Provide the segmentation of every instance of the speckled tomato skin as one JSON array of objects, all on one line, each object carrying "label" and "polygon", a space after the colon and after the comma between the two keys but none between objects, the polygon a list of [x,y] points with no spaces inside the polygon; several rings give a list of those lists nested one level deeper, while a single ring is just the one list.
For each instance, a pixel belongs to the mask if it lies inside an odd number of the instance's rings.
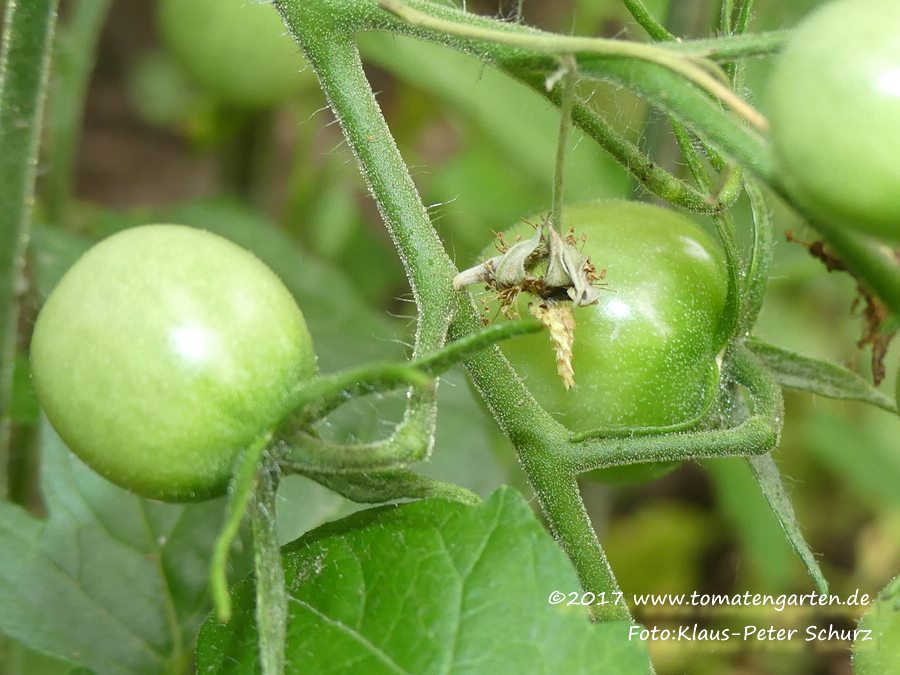
[{"label": "speckled tomato skin", "polygon": [[64,275],[43,306],[36,323],[31,346],[33,382],[43,409],[62,439],[84,461],[114,483],[147,497],[171,501],[200,500],[224,493],[237,455],[285,416],[288,393],[295,384],[315,373],[315,357],[305,321],[292,296],[273,272],[250,253],[223,238],[201,230],[175,225],[148,225],[123,231],[95,245]]}]

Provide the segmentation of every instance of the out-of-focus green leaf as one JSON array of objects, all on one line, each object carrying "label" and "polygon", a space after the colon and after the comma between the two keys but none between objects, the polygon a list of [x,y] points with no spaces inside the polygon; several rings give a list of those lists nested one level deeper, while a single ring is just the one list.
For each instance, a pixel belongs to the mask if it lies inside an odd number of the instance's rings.
[{"label": "out-of-focus green leaf", "polygon": [[859,496],[876,507],[883,508],[887,505],[900,506],[900,453],[897,449],[897,440],[900,436],[900,418],[881,415],[867,415],[855,420],[844,414],[834,414],[822,409],[811,413],[802,420],[802,433],[808,440],[809,451],[823,464],[856,491]]},{"label": "out-of-focus green leaf", "polygon": [[[641,507],[634,513],[613,522],[604,538],[604,547],[621,586],[627,598],[633,594],[690,592],[701,586],[702,561],[719,532],[713,514],[675,502],[656,502]],[[663,567],[658,563],[661,559],[667,560]]]},{"label": "out-of-focus green leaf", "polygon": [[764,496],[761,492],[748,462],[735,458],[704,460],[703,464],[708,470],[718,507],[733,530],[740,548],[742,558],[749,560],[749,567],[763,586],[769,588],[785,588],[794,577],[793,552]]},{"label": "out-of-focus green leaf", "polygon": [[223,500],[187,505],[173,505],[141,499],[121,490],[91,471],[69,452],[48,424],[41,424],[41,483],[49,518],[41,521],[14,504],[0,502],[0,631],[31,648],[58,656],[105,674],[176,672],[190,662],[194,635],[209,607],[207,596],[207,571],[210,552],[223,516]]},{"label": "out-of-focus green leaf", "polygon": [[4,675],[93,675],[93,671],[76,666],[70,662],[29,649],[20,643],[8,639],[0,634],[0,672]]},{"label": "out-of-focus green leaf", "polygon": [[853,646],[853,670],[856,675],[882,675],[892,672],[896,667],[900,658],[900,577],[895,577],[880,593],[861,621],[859,627],[862,632],[858,634]]},{"label": "out-of-focus green leaf", "polygon": [[765,364],[773,373],[779,384],[786,387],[801,390],[831,398],[862,401],[892,412],[896,412],[896,405],[892,398],[873,387],[860,376],[836,364],[808,357],[756,340],[748,340],[746,346],[762,359]]},{"label": "out-of-focus green leaf", "polygon": [[35,226],[32,231],[29,247],[33,268],[33,272],[36,290],[41,302],[47,297],[65,272],[91,244],[90,240],[65,231],[61,229],[43,226]]},{"label": "out-of-focus green leaf", "polygon": [[[645,644],[628,638],[629,623],[590,624],[585,608],[548,603],[550,592],[579,588],[573,568],[518,494],[505,488],[477,507],[437,500],[369,510],[316,530],[285,549],[284,561],[290,608],[287,647],[288,673],[481,673],[514,674],[532,672],[646,674],[650,669]],[[235,617],[227,626],[208,621],[202,630],[198,650],[199,672],[256,673],[257,659],[252,585],[248,580],[234,589]]]}]

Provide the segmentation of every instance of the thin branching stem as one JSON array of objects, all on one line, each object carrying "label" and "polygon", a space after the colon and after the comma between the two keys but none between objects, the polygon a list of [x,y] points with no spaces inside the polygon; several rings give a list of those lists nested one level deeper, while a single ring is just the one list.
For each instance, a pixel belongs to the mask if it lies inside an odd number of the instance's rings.
[{"label": "thin branching stem", "polygon": [[572,124],[572,111],[575,98],[575,90],[577,79],[577,65],[571,55],[563,55],[561,59],[563,72],[559,131],[555,164],[550,224],[563,234],[563,212],[564,190],[566,159],[570,132]]}]

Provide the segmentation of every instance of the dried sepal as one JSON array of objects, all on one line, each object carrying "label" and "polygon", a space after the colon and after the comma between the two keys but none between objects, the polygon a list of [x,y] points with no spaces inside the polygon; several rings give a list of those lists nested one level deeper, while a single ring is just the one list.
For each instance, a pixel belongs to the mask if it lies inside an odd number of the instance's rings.
[{"label": "dried sepal", "polygon": [[584,255],[568,241],[564,241],[554,228],[547,228],[549,239],[549,258],[545,281],[550,288],[565,288],[568,296],[576,306],[585,306],[596,304],[599,300],[599,295],[592,285],[595,278],[593,274],[594,269],[588,257]]},{"label": "dried sepal", "polygon": [[591,261],[574,245],[578,241],[571,229],[564,240],[546,221],[530,239],[509,245],[498,235],[500,255],[492,257],[480,264],[460,272],[453,280],[453,289],[458,290],[470,285],[484,283],[498,292],[513,288],[531,293],[542,298],[557,297],[564,293],[578,306],[592,305],[599,301],[599,296],[592,284],[599,279]]},{"label": "dried sepal", "polygon": [[501,287],[521,286],[528,276],[530,270],[542,256],[544,247],[541,230],[537,230],[531,239],[512,244],[508,249],[499,259],[494,269],[494,279],[496,284]]}]

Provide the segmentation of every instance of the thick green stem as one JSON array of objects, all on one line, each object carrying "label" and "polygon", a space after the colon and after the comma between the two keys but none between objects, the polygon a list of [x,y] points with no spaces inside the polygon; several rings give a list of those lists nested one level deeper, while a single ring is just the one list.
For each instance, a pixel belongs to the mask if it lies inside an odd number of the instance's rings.
[{"label": "thick green stem", "polygon": [[673,44],[670,48],[674,51],[687,53],[719,62],[726,62],[746,58],[768,56],[775,54],[781,51],[791,35],[791,30],[784,30],[750,34],[726,36],[704,39],[686,40]]},{"label": "thick green stem", "polygon": [[[596,593],[605,591],[607,597],[620,590],[612,569],[600,544],[581,497],[575,476],[564,469],[550,456],[544,461],[532,463],[529,475],[543,513],[558,543],[573,563],[583,588]],[[617,602],[604,605],[590,605],[589,610],[593,621],[606,621],[629,620],[631,616],[627,604]]]},{"label": "thick green stem", "polygon": [[[418,310],[414,356],[420,356],[441,347],[452,315],[453,297],[451,282],[456,271],[431,225],[426,211],[364,73],[357,47],[340,7],[329,6],[327,2],[305,2],[298,0],[280,0],[274,4],[318,76],[320,84],[351,148],[402,260]],[[415,392],[410,398],[404,423],[422,430],[427,440],[426,455],[432,444],[436,419],[436,390]]]},{"label": "thick green stem", "polygon": [[33,203],[40,134],[56,17],[58,0],[7,0],[0,59],[0,498],[5,498],[8,489],[9,433],[8,407],[10,403],[24,252],[27,245]]},{"label": "thick green stem", "polygon": [[[403,32],[451,46],[490,61],[537,88],[543,86],[543,75],[556,69],[552,52],[531,52],[520,47],[456,38],[428,28],[413,27],[379,10],[374,0],[342,2],[335,0],[277,0],[276,5],[322,80],[322,85],[352,147],[405,263],[420,311],[420,332],[443,340],[443,329],[451,316],[450,335],[458,339],[475,331],[482,325],[470,300],[461,298],[458,306],[449,299],[453,268],[434,233],[366,81],[351,36],[356,30],[379,29]],[[536,403],[496,347],[475,353],[466,363],[471,377],[501,428],[510,436],[554,534],[572,560],[587,591],[616,591],[615,579],[586,514],[573,474],[586,468],[583,455],[596,454],[602,466],[635,462],[635,456],[620,455],[619,449],[634,446],[654,438],[594,441],[569,445],[567,431]],[[773,175],[770,153],[761,141],[729,116],[708,95],[687,84],[666,65],[615,56],[602,56],[585,59],[603,77],[635,87],[667,110],[678,110],[694,130],[712,128],[711,140],[764,175]],[[678,445],[678,439],[694,437],[679,453],[680,458],[765,452],[776,441],[780,424],[780,390],[752,365],[752,357],[736,356],[733,367],[754,402],[754,416],[735,429],[696,434],[674,434],[662,437],[666,443]],[[500,23],[418,0],[409,4],[427,9],[430,14],[464,23],[533,36],[539,32],[519,26]],[[596,618],[627,617],[627,607],[614,607],[598,613]],[[574,104],[573,117],[579,125],[579,103]],[[643,455],[653,460],[659,453],[654,450]],[[603,443],[610,443],[602,452],[592,452]]]},{"label": "thick green stem", "polygon": [[[583,588],[596,594],[604,592],[608,595],[620,591],[615,577],[586,512],[573,473],[567,473],[558,460],[567,444],[569,431],[539,406],[498,349],[494,348],[477,353],[466,364],[470,377],[502,430],[512,440],[520,462],[536,495],[548,525],[562,548],[573,563]],[[451,336],[464,335],[478,326],[478,317],[467,300],[449,328]],[[591,606],[592,619],[599,621],[629,618],[628,609],[625,605]]]}]

